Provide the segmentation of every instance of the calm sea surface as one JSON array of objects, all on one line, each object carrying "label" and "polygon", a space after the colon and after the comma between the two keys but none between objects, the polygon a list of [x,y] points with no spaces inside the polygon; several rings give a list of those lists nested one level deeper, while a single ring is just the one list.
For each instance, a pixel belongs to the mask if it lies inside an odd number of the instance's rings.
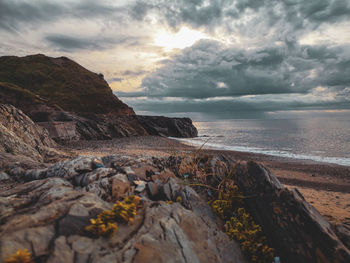
[{"label": "calm sea surface", "polygon": [[192,139],[180,139],[194,145],[201,145],[206,142],[205,147],[217,149],[233,150],[266,154],[270,155],[312,160],[350,166],[350,116],[332,117],[309,116],[304,118],[270,119],[244,119],[194,122],[199,132],[199,137]]}]

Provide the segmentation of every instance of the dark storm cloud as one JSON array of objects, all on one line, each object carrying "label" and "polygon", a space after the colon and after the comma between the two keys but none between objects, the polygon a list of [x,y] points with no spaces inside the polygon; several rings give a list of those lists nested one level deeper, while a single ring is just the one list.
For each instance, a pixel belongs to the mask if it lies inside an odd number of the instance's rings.
[{"label": "dark storm cloud", "polygon": [[[118,21],[122,23],[134,19],[139,21],[146,20],[151,16],[160,22],[164,22],[176,29],[186,23],[193,27],[211,30],[220,27],[225,27],[229,30],[236,29],[247,33],[255,31],[251,24],[266,24],[264,30],[268,31],[272,25],[279,28],[280,34],[284,31],[291,32],[288,28],[304,30],[308,27],[314,28],[323,23],[332,23],[347,19],[350,14],[350,2],[342,0],[316,0],[312,1],[296,0],[268,0],[264,1],[254,0],[181,0],[177,1],[159,0],[147,0],[131,1],[122,6],[115,6],[113,1],[101,1],[83,0],[71,2],[63,1],[50,1],[40,0],[36,1],[24,0],[20,1],[6,0],[0,0],[0,28],[7,30],[14,30],[25,28],[29,25],[45,23],[67,18],[90,19],[98,18],[107,23],[111,21]],[[245,18],[248,13],[250,17],[250,22]],[[250,30],[245,30],[246,26],[250,26]]]},{"label": "dark storm cloud", "polygon": [[39,1],[26,1],[0,0],[0,28],[10,31],[17,31],[32,25],[39,25],[58,20],[70,18],[85,19],[89,19],[100,18],[107,21],[118,18],[120,22],[122,17],[126,15],[126,7],[114,7],[110,2],[102,1],[83,0],[74,2],[38,0]]},{"label": "dark storm cloud", "polygon": [[226,47],[218,42],[209,40],[201,40],[191,47],[185,49],[179,54],[163,62],[163,66],[143,79],[142,84],[143,91],[124,94],[122,96],[136,97],[140,96],[157,97],[170,97],[203,98],[265,94],[306,93],[318,86],[324,86],[329,87],[336,86],[340,89],[349,86],[350,54],[344,53],[343,49],[338,47],[332,48],[321,46],[294,46],[290,48],[286,45],[263,48],[251,51],[241,49]]},{"label": "dark storm cloud", "polygon": [[[248,14],[252,17],[253,23],[267,23],[267,26],[275,25],[279,22],[284,22],[280,26],[289,27],[296,29],[302,29],[308,26],[316,27],[323,23],[329,23],[341,21],[347,18],[350,14],[350,5],[349,1],[339,0],[317,0],[313,1],[295,0],[268,0],[264,1],[254,0],[238,0],[234,1],[228,0],[213,0],[209,1],[201,0],[182,0],[178,1],[156,0],[140,0],[131,6],[131,15],[136,19],[141,20],[147,18],[148,14],[155,14],[173,28],[177,28],[183,24],[189,24],[193,27],[201,27],[212,28],[218,26],[222,27],[226,26],[228,30],[238,26],[244,27],[247,22],[243,17]],[[257,15],[257,19],[254,19],[254,15]],[[250,29],[254,32],[254,27]]]},{"label": "dark storm cloud", "polygon": [[51,3],[47,1],[40,1],[36,2],[32,1],[25,1],[1,0],[0,3],[0,27],[6,30],[13,31],[17,29],[21,24],[29,22],[37,23],[43,21],[50,21],[54,20],[60,16],[64,15],[66,11],[66,7],[55,3]]},{"label": "dark storm cloud", "polygon": [[180,25],[184,23],[188,23],[196,27],[205,26],[212,23],[216,23],[222,16],[222,11],[224,7],[230,1],[220,1],[216,0],[208,1],[207,5],[200,0],[192,0],[170,1],[156,0],[152,1],[147,1],[139,0],[141,1],[136,1],[136,3],[130,6],[131,12],[132,17],[139,20],[143,20],[149,13],[155,12],[159,19],[166,21],[171,27],[176,28]]},{"label": "dark storm cloud", "polygon": [[88,38],[86,37],[75,37],[63,35],[50,35],[45,37],[45,40],[49,42],[50,45],[57,49],[61,51],[72,52],[77,50],[81,50],[85,49],[90,50],[99,50],[108,49],[116,45],[125,45],[129,46],[138,45],[140,41],[140,39],[136,37],[126,36],[114,36],[113,38],[97,37]]}]

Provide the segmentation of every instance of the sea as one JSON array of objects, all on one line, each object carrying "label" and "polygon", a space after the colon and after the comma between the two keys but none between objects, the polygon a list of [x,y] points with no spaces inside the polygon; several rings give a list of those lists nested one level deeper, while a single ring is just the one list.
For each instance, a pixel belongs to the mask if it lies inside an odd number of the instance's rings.
[{"label": "sea", "polygon": [[207,149],[230,150],[245,152],[257,153],[276,156],[330,163],[347,166],[350,166],[350,112],[337,112],[309,113],[296,112],[298,113],[278,114],[272,114],[263,118],[208,120],[198,120],[194,119],[194,125],[197,127],[199,134],[197,138],[185,139],[179,139],[188,144],[196,146],[202,146]]}]

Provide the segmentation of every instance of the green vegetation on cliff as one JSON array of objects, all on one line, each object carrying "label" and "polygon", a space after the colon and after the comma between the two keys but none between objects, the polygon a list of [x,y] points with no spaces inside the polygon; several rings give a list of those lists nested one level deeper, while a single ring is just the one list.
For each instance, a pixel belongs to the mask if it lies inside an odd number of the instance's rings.
[{"label": "green vegetation on cliff", "polygon": [[2,87],[6,86],[11,92],[24,93],[20,96],[29,96],[30,93],[37,95],[44,99],[47,99],[50,104],[56,104],[65,110],[78,113],[99,113],[134,114],[133,110],[116,97],[101,74],[94,73],[88,70],[66,57],[54,58],[39,54],[23,57],[10,56],[0,57],[0,83]]}]

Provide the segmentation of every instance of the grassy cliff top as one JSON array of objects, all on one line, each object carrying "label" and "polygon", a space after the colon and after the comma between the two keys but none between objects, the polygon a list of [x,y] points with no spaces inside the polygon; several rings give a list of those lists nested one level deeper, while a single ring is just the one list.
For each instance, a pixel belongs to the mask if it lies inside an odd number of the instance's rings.
[{"label": "grassy cliff top", "polygon": [[65,110],[77,113],[99,113],[134,114],[134,111],[116,97],[102,75],[94,73],[86,69],[75,62],[65,57],[53,58],[40,54],[22,57],[10,56],[0,57],[0,82],[7,83],[7,86],[11,85],[17,85],[16,89],[20,92],[28,91],[32,94],[38,95],[42,98],[47,99],[50,104],[56,104]]}]

